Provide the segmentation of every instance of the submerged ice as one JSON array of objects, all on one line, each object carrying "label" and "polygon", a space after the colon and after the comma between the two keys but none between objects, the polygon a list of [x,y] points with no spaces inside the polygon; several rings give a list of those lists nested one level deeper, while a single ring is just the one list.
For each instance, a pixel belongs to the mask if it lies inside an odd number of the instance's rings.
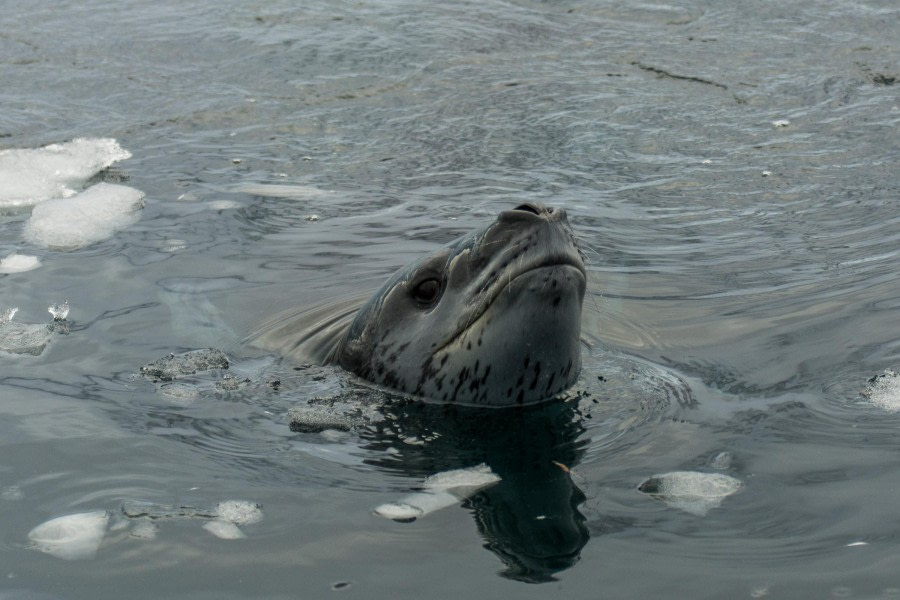
[{"label": "submerged ice", "polygon": [[89,559],[94,557],[105,535],[110,515],[105,511],[73,514],[55,518],[45,522],[32,529],[28,535],[34,548],[65,560]]}]

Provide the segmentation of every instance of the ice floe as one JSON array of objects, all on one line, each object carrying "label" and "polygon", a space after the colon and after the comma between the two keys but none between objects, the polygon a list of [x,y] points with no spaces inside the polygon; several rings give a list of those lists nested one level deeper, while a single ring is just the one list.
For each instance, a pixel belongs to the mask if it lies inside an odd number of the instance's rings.
[{"label": "ice floe", "polygon": [[373,509],[376,515],[397,521],[406,522],[412,521],[431,512],[457,504],[484,488],[499,482],[500,478],[485,463],[470,468],[447,471],[435,474],[425,479],[422,491],[410,494],[395,502],[383,504]]},{"label": "ice floe", "polygon": [[688,471],[675,471],[652,476],[641,484],[638,490],[664,502],[668,505],[698,516],[705,516],[708,511],[721,505],[722,501],[742,487],[742,481],[720,473],[707,473]]},{"label": "ice floe", "polygon": [[0,260],[0,274],[9,274],[29,271],[37,268],[41,266],[41,261],[35,256],[20,254],[13,252]]},{"label": "ice floe", "polygon": [[0,150],[0,212],[26,208],[47,200],[72,196],[94,175],[118,161],[130,158],[131,154],[120,146],[116,140],[107,138],[78,138],[66,143],[52,144],[38,149],[16,149]]},{"label": "ice floe", "polygon": [[144,192],[129,187],[116,184],[100,183],[71,197],[48,200],[35,206],[31,216],[25,225],[25,238],[32,243],[54,249],[70,250],[83,247],[110,237],[117,231],[136,223],[143,205]]},{"label": "ice floe", "polygon": [[34,548],[65,560],[89,559],[94,557],[105,535],[110,515],[105,511],[96,511],[68,515],[52,519],[41,524],[31,530],[28,535]]},{"label": "ice floe", "polygon": [[867,386],[861,393],[871,404],[888,412],[896,412],[900,411],[900,374],[891,369],[886,369],[884,372],[869,379]]},{"label": "ice floe", "polygon": [[12,320],[18,309],[11,308],[9,309],[0,309],[0,351],[15,354],[24,354],[39,355],[51,340],[54,331],[46,325],[19,323]]}]

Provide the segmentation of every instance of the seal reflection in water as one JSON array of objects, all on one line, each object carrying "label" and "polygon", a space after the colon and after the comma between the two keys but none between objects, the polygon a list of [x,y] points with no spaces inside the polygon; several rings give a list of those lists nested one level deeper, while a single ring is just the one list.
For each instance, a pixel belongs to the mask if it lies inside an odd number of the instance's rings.
[{"label": "seal reflection in water", "polygon": [[497,219],[484,229],[464,237],[399,271],[360,309],[347,331],[326,358],[367,380],[417,397],[448,403],[498,406],[532,404],[552,397],[573,385],[580,372],[580,324],[586,281],[584,262],[563,209],[528,203],[500,213]]}]

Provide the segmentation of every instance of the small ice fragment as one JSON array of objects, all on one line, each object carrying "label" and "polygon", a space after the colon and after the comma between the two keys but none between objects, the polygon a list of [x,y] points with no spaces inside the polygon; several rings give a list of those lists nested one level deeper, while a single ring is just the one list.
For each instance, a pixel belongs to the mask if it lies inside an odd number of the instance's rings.
[{"label": "small ice fragment", "polygon": [[53,334],[51,328],[46,325],[17,323],[8,321],[10,314],[5,322],[0,314],[0,351],[16,354],[30,354],[35,356],[39,355],[49,343]]},{"label": "small ice fragment", "polygon": [[316,222],[320,219],[319,215],[315,214],[311,214],[306,216],[306,220],[310,222]]},{"label": "small ice fragment", "polygon": [[790,125],[790,121],[787,119],[780,119],[772,121],[772,125],[777,128],[782,128],[786,127]]},{"label": "small ice fragment", "polygon": [[241,206],[238,202],[227,200],[208,201],[207,205],[210,209],[218,211],[222,210],[226,210],[240,208]]},{"label": "small ice fragment", "polygon": [[655,475],[645,481],[638,487],[639,491],[661,500],[670,506],[698,516],[705,516],[708,511],[719,506],[724,499],[737,491],[742,485],[741,481],[723,474],[685,471],[676,471],[663,474]]},{"label": "small ice fragment", "polygon": [[61,304],[54,304],[48,307],[48,311],[51,315],[54,321],[61,321],[66,319],[69,313],[70,308],[67,299]]},{"label": "small ice fragment", "polygon": [[234,158],[230,161],[234,164],[240,164],[242,163],[242,159],[238,158]]},{"label": "small ice fragment", "polygon": [[869,545],[868,542],[862,541],[856,541],[858,542],[854,542],[846,544],[846,547],[858,547],[865,546]]},{"label": "small ice fragment", "polygon": [[109,515],[105,510],[58,517],[39,525],[30,531],[28,535],[33,544],[34,548],[65,560],[89,559],[94,557],[105,535]]},{"label": "small ice fragment", "polygon": [[0,310],[0,327],[12,321],[13,317],[18,311],[18,307],[14,307],[6,309]]},{"label": "small ice fragment", "polygon": [[186,240],[171,238],[173,239],[167,239],[162,242],[159,247],[159,251],[170,253],[174,253],[186,249],[188,244]]},{"label": "small ice fragment", "polygon": [[71,196],[92,176],[116,162],[132,157],[130,153],[122,148],[114,139],[104,138],[96,139],[78,138],[66,143],[52,144],[38,149],[18,149],[0,150],[0,211],[27,208],[45,200]]},{"label": "small ice fragment", "polygon": [[216,511],[219,520],[235,524],[249,524],[256,523],[262,520],[263,515],[259,504],[252,502],[236,500],[229,500],[218,503],[216,507]]},{"label": "small ice fragment", "polygon": [[425,479],[423,483],[423,491],[410,494],[395,502],[381,505],[374,510],[376,515],[399,521],[410,521],[434,511],[457,504],[482,489],[498,482],[500,478],[484,463],[474,467],[437,473]]},{"label": "small ice fragment", "polygon": [[213,369],[228,369],[230,364],[228,359],[222,351],[212,348],[191,351],[177,355],[171,354],[141,367],[140,372],[143,377],[156,381],[171,381],[179,377]]},{"label": "small ice fragment", "polygon": [[457,489],[468,490],[472,488],[477,490],[500,481],[500,477],[495,474],[486,464],[482,463],[474,467],[440,472],[426,478],[424,482],[424,488],[435,490],[452,490]]},{"label": "small ice fragment", "polygon": [[242,539],[246,537],[239,527],[233,523],[219,520],[214,520],[206,523],[201,527],[213,535],[221,539],[231,540],[238,539]]},{"label": "small ice fragment", "polygon": [[708,164],[712,164],[712,160],[710,159],[705,159],[701,161],[701,164],[708,165]]},{"label": "small ice fragment", "polygon": [[150,540],[155,539],[157,534],[158,528],[156,524],[150,521],[140,521],[134,526],[130,532],[131,536],[136,538]]},{"label": "small ice fragment", "polygon": [[0,260],[0,274],[7,274],[30,271],[41,266],[41,261],[35,256],[19,254],[14,252]]},{"label": "small ice fragment", "polygon": [[767,177],[772,175],[772,171],[768,170],[764,170],[760,173],[763,177]]},{"label": "small ice fragment", "polygon": [[900,374],[890,369],[886,369],[884,372],[869,379],[866,388],[859,394],[876,407],[889,412],[896,412],[900,411]]},{"label": "small ice fragment", "polygon": [[731,453],[724,451],[715,455],[710,462],[710,467],[719,470],[726,470],[730,468],[733,460]]},{"label": "small ice fragment", "polygon": [[72,197],[49,200],[36,206],[25,226],[25,236],[30,242],[53,249],[68,250],[80,248],[111,237],[114,232],[125,228],[138,221],[143,204],[144,193],[131,187],[114,184],[100,183]]},{"label": "small ice fragment", "polygon": [[374,509],[374,513],[379,516],[396,521],[403,522],[410,522],[425,514],[421,508],[400,502],[393,502],[380,505]]}]

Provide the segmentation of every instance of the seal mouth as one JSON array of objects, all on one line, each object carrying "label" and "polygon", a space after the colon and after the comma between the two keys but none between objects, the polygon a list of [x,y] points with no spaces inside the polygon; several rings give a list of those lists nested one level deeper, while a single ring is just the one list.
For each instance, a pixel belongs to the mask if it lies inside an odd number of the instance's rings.
[{"label": "seal mouth", "polygon": [[582,289],[586,284],[586,271],[583,263],[576,254],[572,255],[565,253],[554,253],[553,255],[543,257],[539,260],[529,261],[510,271],[509,275],[496,277],[483,286],[480,291],[483,295],[481,299],[461,321],[458,331],[443,344],[434,350],[435,354],[450,346],[468,331],[473,324],[477,323],[505,291],[521,278],[545,269],[561,268],[578,276]]}]

